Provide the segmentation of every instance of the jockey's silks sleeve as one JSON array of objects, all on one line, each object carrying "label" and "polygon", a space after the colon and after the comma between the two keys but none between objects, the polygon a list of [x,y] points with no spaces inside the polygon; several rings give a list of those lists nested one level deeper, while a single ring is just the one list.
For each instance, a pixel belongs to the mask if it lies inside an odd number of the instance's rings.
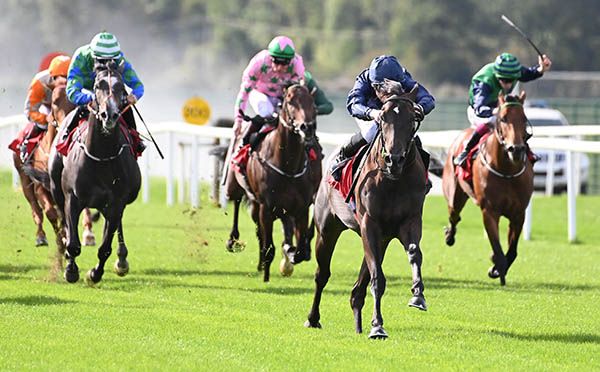
[{"label": "jockey's silks sleeve", "polygon": [[42,127],[47,126],[47,114],[39,112],[42,105],[46,105],[50,106],[52,91],[43,83],[49,79],[49,74],[47,70],[38,73],[33,79],[29,87],[28,93],[25,105],[25,114],[29,121],[31,121]]}]

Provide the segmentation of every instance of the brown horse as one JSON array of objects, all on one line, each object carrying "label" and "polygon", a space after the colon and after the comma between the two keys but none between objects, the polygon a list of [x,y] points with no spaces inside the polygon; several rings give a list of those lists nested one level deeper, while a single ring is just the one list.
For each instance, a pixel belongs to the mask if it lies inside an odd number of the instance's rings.
[{"label": "brown horse", "polygon": [[352,210],[338,191],[333,189],[325,178],[321,182],[315,205],[315,221],[317,229],[315,252],[318,265],[315,276],[316,287],[312,307],[304,326],[321,328],[319,307],[323,290],[331,274],[330,265],[337,240],[343,230],[350,229],[362,237],[364,256],[358,279],[353,288],[350,302],[354,313],[356,333],[362,333],[362,310],[369,282],[374,299],[374,310],[369,338],[386,338],[381,311],[381,301],[387,283],[382,270],[383,259],[389,242],[396,238],[400,240],[408,256],[413,278],[411,306],[426,310],[421,273],[422,254],[419,246],[422,233],[422,213],[426,190],[426,170],[415,143],[415,136],[418,126],[415,121],[413,103],[416,98],[417,86],[410,93],[403,93],[399,83],[387,81],[381,89],[386,93],[379,97],[383,103],[379,131],[367,153],[365,162],[359,174],[353,194],[357,210]]},{"label": "brown horse", "polygon": [[[239,237],[238,224],[239,208],[242,197],[246,193],[251,203],[251,214],[257,228],[257,234],[260,247],[258,269],[264,271],[264,281],[269,281],[269,272],[275,251],[272,235],[274,219],[281,218],[284,232],[283,251],[284,255],[280,269],[283,275],[290,275],[293,268],[290,263],[295,264],[310,258],[310,240],[308,232],[308,220],[309,208],[313,200],[315,184],[314,179],[317,175],[312,174],[316,167],[310,166],[305,143],[310,141],[315,134],[316,122],[316,111],[313,98],[305,86],[296,84],[286,89],[276,129],[269,133],[250,156],[246,169],[246,175],[241,175],[230,168],[226,188],[229,199],[234,201],[234,216],[232,229],[227,246],[230,251]],[[293,246],[293,237],[295,237],[297,246]]]},{"label": "brown horse", "polygon": [[[450,224],[446,228],[445,236],[446,244],[450,246],[455,243],[456,226],[460,220],[460,213],[469,197],[481,208],[485,228],[493,250],[492,259],[493,265],[488,272],[489,278],[500,278],[501,285],[505,285],[505,275],[517,256],[517,247],[524,220],[525,211],[533,191],[533,166],[527,159],[525,138],[527,126],[527,120],[523,107],[526,92],[522,92],[519,97],[499,95],[499,113],[493,132],[480,146],[480,150],[473,164],[472,181],[468,182],[456,176],[453,157],[457,156],[461,144],[472,130],[468,129],[454,141],[445,164],[443,176],[443,190],[448,203],[449,219]],[[501,215],[509,219],[508,250],[505,257],[499,241],[498,223]]]},{"label": "brown horse", "polygon": [[[64,251],[63,234],[59,216],[55,208],[55,204],[49,190],[49,180],[47,175],[49,151],[57,132],[57,128],[67,114],[76,107],[66,98],[66,80],[58,80],[52,93],[51,116],[47,130],[38,144],[34,149],[29,157],[30,161],[25,167],[18,154],[13,154],[13,163],[19,175],[23,192],[31,207],[34,221],[37,227],[36,240],[36,246],[47,245],[47,240],[43,225],[44,212],[51,223],[56,234],[59,251]],[[92,229],[92,219],[88,209],[84,217],[84,230],[83,234],[85,245],[95,245],[95,239]],[[47,181],[43,183],[36,182],[28,174],[37,171],[43,176],[40,178]]]}]

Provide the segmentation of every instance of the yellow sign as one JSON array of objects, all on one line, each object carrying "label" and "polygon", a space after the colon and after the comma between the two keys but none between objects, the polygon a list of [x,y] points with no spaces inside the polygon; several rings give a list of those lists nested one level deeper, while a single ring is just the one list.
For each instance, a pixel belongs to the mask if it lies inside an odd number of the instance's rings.
[{"label": "yellow sign", "polygon": [[182,114],[184,119],[187,123],[198,125],[203,125],[207,123],[210,117],[211,111],[210,107],[207,101],[199,97],[193,97],[188,100],[185,103],[182,110]]}]

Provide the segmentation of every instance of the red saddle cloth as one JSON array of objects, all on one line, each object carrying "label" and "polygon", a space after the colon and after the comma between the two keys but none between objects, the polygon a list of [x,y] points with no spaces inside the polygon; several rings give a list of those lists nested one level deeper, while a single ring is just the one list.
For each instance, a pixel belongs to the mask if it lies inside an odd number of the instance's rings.
[{"label": "red saddle cloth", "polygon": [[[9,144],[8,148],[13,151],[17,154],[20,154],[20,147],[25,139],[26,135],[32,131],[35,124],[33,122],[29,122],[18,134],[16,138]],[[26,150],[27,154],[31,154],[36,145],[41,139],[45,133],[45,131],[40,131],[36,136],[28,139],[27,148]]]},{"label": "red saddle cloth", "polygon": [[[473,167],[473,163],[476,156],[479,151],[480,145],[489,138],[490,133],[486,133],[479,141],[478,144],[471,149],[463,166],[455,166],[455,172],[456,176],[465,181],[469,183],[472,179],[473,173],[472,174]],[[463,142],[458,149],[458,154],[464,149],[465,143]]]},{"label": "red saddle cloth", "polygon": [[[86,119],[81,119],[76,128],[71,131],[65,139],[58,142],[56,146],[57,151],[64,156],[67,156],[75,144],[87,133],[88,127],[88,123]],[[139,134],[136,130],[128,128],[123,122],[119,124],[119,128],[124,135],[130,146],[129,146],[131,153],[137,157],[141,156],[141,152],[135,151],[138,147],[137,145],[141,140]]]},{"label": "red saddle cloth", "polygon": [[354,174],[357,169],[361,159],[362,159],[362,156],[366,156],[364,153],[364,147],[358,151],[356,155],[349,159],[346,163],[342,169],[341,174],[340,181],[336,181],[330,173],[328,176],[327,181],[329,185],[340,193],[344,199],[346,199],[350,191],[353,182]]}]

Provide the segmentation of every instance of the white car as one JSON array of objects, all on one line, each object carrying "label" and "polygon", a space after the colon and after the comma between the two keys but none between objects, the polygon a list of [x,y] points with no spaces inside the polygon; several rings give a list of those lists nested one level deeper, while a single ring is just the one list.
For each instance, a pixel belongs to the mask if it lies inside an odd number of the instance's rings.
[{"label": "white car", "polygon": [[[551,165],[549,164],[550,156],[554,156],[553,173],[554,171],[553,188],[553,192],[559,193],[567,190],[567,181],[566,152],[551,150],[533,149],[534,152],[542,158],[534,164],[534,189],[540,191],[546,190],[546,185],[548,172]],[[554,109],[538,107],[525,107],[525,113],[533,127],[533,135],[536,135],[535,127],[540,126],[554,126],[569,125],[568,121],[560,111]],[[579,181],[581,185],[581,191],[586,194],[587,190],[589,166],[590,161],[587,154],[579,154],[580,166],[580,170]]]}]

